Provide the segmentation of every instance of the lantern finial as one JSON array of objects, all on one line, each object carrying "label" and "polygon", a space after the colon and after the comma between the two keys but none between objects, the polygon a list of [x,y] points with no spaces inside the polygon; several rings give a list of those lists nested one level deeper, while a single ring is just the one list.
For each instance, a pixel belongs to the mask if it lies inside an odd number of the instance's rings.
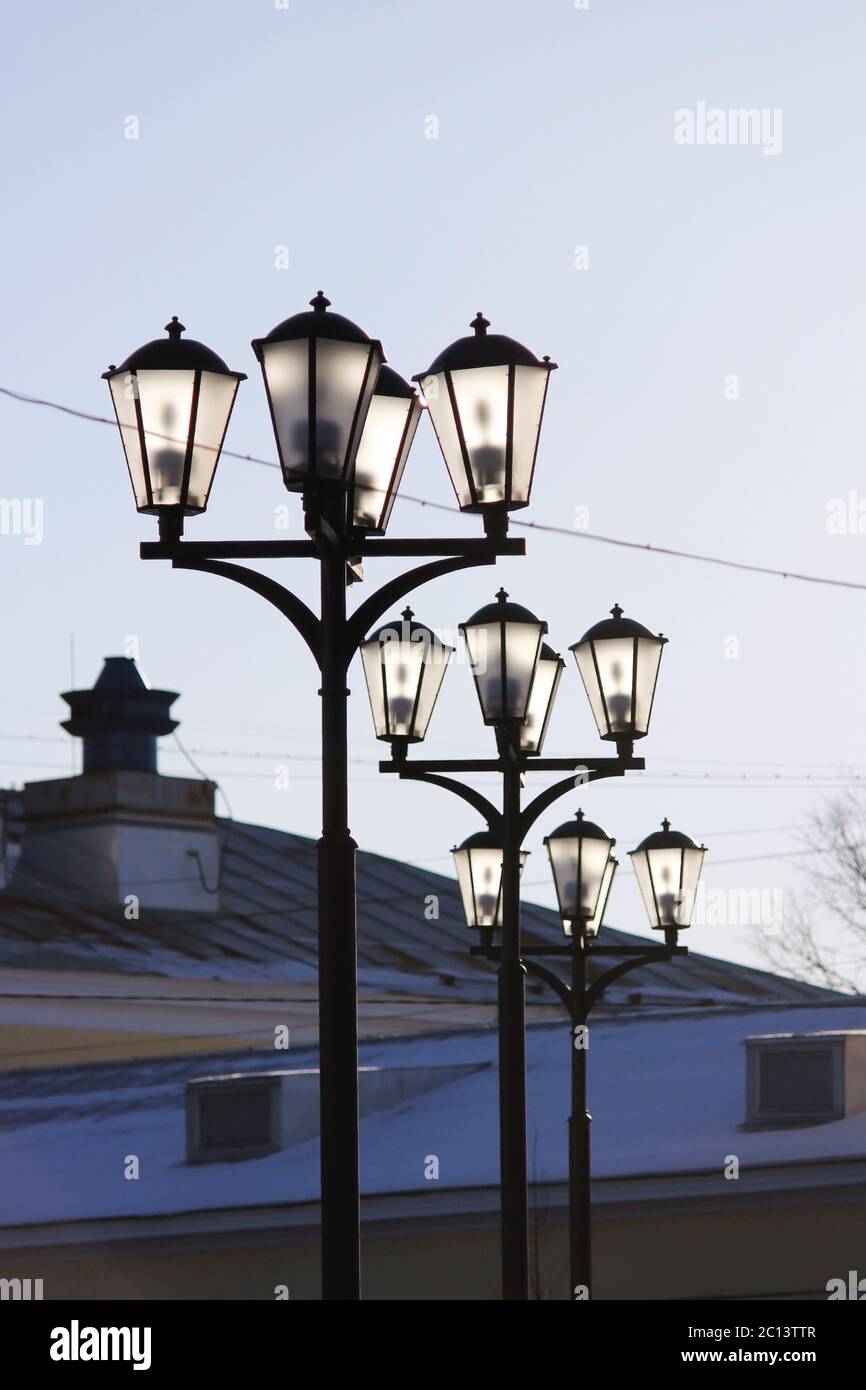
[{"label": "lantern finial", "polygon": [[318,290],[316,295],[309,303],[315,312],[325,312],[331,303],[324,294],[322,290]]},{"label": "lantern finial", "polygon": [[487,329],[491,324],[484,316],[481,311],[478,311],[475,317],[470,324],[477,336],[482,337],[486,336]]},{"label": "lantern finial", "polygon": [[665,818],[662,823],[662,830],[666,833],[670,830],[671,826],[669,819]]},{"label": "lantern finial", "polygon": [[406,622],[410,622],[414,616],[414,612],[408,605],[403,611],[401,615]]},{"label": "lantern finial", "polygon": [[610,611],[612,616],[617,620],[622,617],[623,613],[622,608],[617,602]]},{"label": "lantern finial", "polygon": [[180,335],[186,331],[186,327],[179,321],[178,316],[174,315],[169,323],[165,326],[165,330],[172,342],[176,342],[180,339]]},{"label": "lantern finial", "polygon": [[504,589],[504,587],[500,587],[500,590],[497,592],[496,597],[500,604],[505,604],[509,596],[507,592]]}]

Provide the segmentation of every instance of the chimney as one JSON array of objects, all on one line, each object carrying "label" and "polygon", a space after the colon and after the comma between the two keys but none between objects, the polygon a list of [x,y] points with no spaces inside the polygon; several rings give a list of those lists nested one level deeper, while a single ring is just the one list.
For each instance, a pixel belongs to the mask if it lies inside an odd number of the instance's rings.
[{"label": "chimney", "polygon": [[178,693],[151,689],[132,658],[108,656],[93,688],[63,694],[71,715],[61,726],[83,742],[83,772],[78,776],[26,784],[23,793],[24,830],[15,885],[50,897],[62,892],[70,902],[122,905],[129,920],[135,920],[139,908],[215,913],[219,910],[220,849],[214,810],[214,784],[196,779],[161,776],[157,769],[157,739],[179,727],[169,713]]}]

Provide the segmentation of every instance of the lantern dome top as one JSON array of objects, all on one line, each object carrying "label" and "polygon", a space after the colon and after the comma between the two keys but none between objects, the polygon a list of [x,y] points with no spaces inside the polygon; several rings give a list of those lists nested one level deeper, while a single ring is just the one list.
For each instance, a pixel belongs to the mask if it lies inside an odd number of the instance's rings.
[{"label": "lantern dome top", "polygon": [[671,829],[670,821],[666,819],[662,821],[662,830],[653,832],[644,839],[631,854],[635,854],[660,849],[688,849],[705,850],[707,846],[699,845],[689,836],[683,832]]},{"label": "lantern dome top", "polygon": [[562,661],[561,654],[557,652],[547,643],[542,643],[539,654],[539,660],[554,661]]},{"label": "lantern dome top", "polygon": [[545,845],[551,840],[566,838],[579,838],[598,839],[608,841],[612,846],[616,843],[615,839],[607,834],[599,825],[586,819],[583,810],[578,810],[573,819],[562,824],[544,838]]},{"label": "lantern dome top", "polygon": [[389,634],[398,634],[401,640],[405,638],[412,640],[421,636],[432,645],[445,646],[434,631],[426,625],[416,620],[412,609],[408,606],[399,617],[386,622],[366,638],[364,644],[380,641]]},{"label": "lantern dome top", "polygon": [[375,395],[407,399],[417,397],[417,392],[410,382],[393,369],[384,363],[380,368],[374,392]]},{"label": "lantern dome top", "polygon": [[666,643],[668,639],[661,634],[654,633],[636,620],[625,617],[620,606],[616,603],[611,610],[611,617],[601,620],[588,630],[571,649],[586,642],[615,638],[630,637],[645,638]]},{"label": "lantern dome top", "polygon": [[356,324],[342,315],[328,312],[330,302],[320,289],[310,302],[311,309],[294,314],[278,324],[265,337],[252,340],[252,347],[260,361],[262,344],[305,338],[321,338],[369,345],[374,341]]},{"label": "lantern dome top", "polygon": [[452,853],[463,850],[470,850],[487,848],[501,850],[501,841],[491,830],[483,830],[474,833],[459,845],[452,848]]},{"label": "lantern dome top", "polygon": [[522,605],[508,601],[508,593],[502,588],[497,592],[496,601],[485,605],[464,622],[459,627],[479,626],[496,622],[512,622],[541,626],[543,632],[547,632],[547,624]]},{"label": "lantern dome top", "polygon": [[240,380],[247,378],[244,373],[233,372],[222,358],[200,341],[181,338],[187,329],[175,315],[165,327],[166,338],[154,339],[132,352],[119,367],[113,365],[102,375],[105,380],[117,374],[140,370],[202,370],[224,375],[231,375]]},{"label": "lantern dome top", "polygon": [[488,334],[489,322],[479,310],[470,325],[474,330],[473,334],[455,340],[438,355],[426,372],[417,374],[412,380],[421,381],[440,372],[492,366],[526,366],[555,369],[556,365],[547,356],[541,361],[526,347],[513,338],[498,334]]}]

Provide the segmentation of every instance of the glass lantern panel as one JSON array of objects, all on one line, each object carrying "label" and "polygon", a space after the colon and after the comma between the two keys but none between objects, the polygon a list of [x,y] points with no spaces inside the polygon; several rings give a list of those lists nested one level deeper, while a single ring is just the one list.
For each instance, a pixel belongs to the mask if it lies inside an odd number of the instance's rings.
[{"label": "glass lantern panel", "polygon": [[192,453],[189,483],[185,502],[188,507],[203,510],[206,505],[238,386],[237,380],[231,376],[202,371],[195,425],[195,441]]},{"label": "glass lantern panel", "polygon": [[309,475],[309,391],[308,378],[309,348],[306,338],[286,342],[266,343],[262,345],[263,370],[273,417],[274,429],[286,487],[301,487]]},{"label": "glass lantern panel", "polygon": [[683,849],[682,881],[677,916],[677,924],[682,928],[690,927],[693,917],[696,897],[704,858],[705,850],[700,847]]},{"label": "glass lantern panel", "polygon": [[451,651],[436,639],[431,640],[422,633],[413,638],[408,635],[403,624],[397,624],[392,631],[384,630],[376,640],[362,645],[362,658],[377,738],[403,737],[415,740],[424,738]]},{"label": "glass lantern panel", "polygon": [[573,836],[550,838],[548,845],[561,916],[569,920],[593,918],[599,902],[602,881],[610,854],[611,844],[610,840]]},{"label": "glass lantern panel", "polygon": [[184,466],[191,420],[194,372],[174,369],[154,370],[147,369],[136,372],[142,420],[145,433],[145,447],[154,507],[181,506]]},{"label": "glass lantern panel", "polygon": [[535,458],[549,374],[548,368],[525,366],[515,367],[512,460],[512,475],[511,498],[515,503],[527,503],[529,499]]},{"label": "glass lantern panel", "polygon": [[[316,346],[316,475],[323,478],[338,479],[344,476],[353,459],[373,394],[379,362],[371,369],[371,356],[376,350],[371,345],[317,338]],[[361,399],[357,428],[354,434],[352,429]]]},{"label": "glass lantern panel", "polygon": [[496,928],[501,926],[502,852],[499,848],[477,847],[469,850],[457,850],[454,855],[467,924],[472,927]]},{"label": "glass lantern panel", "polygon": [[137,508],[142,510],[148,507],[148,498],[135,403],[137,388],[134,372],[111,377],[109,384],[127,463]]},{"label": "glass lantern panel", "polygon": [[415,739],[421,740],[425,738],[436,702],[453,649],[437,640],[428,643],[420,691],[415,716],[413,734]]},{"label": "glass lantern panel", "polygon": [[635,732],[642,735],[647,733],[649,726],[659,667],[664,643],[658,638],[637,638],[637,676],[635,710]]},{"label": "glass lantern panel", "polygon": [[445,374],[441,373],[423,380],[422,387],[439,445],[449,473],[459,506],[465,508],[472,505],[473,499],[469,484],[458,434],[455,424]]},{"label": "glass lantern panel", "polygon": [[546,733],[553,704],[561,673],[562,666],[559,660],[540,658],[537,664],[529,698],[526,717],[521,729],[520,746],[523,751],[533,753],[540,753]]},{"label": "glass lantern panel", "polygon": [[[652,849],[633,855],[633,863],[651,926],[660,928],[689,926],[693,911],[694,897],[703,857],[702,850],[673,847]],[[685,867],[688,866],[691,882],[685,882]]]},{"label": "glass lantern panel", "polygon": [[[597,905],[593,916],[585,921],[584,930],[587,937],[597,937],[603,922],[612,884],[617,866],[617,862],[611,853],[608,858],[603,877]],[[567,930],[566,935],[571,934]]]},{"label": "glass lantern panel", "polygon": [[[531,686],[542,639],[541,625],[513,622],[493,622],[465,628],[465,634],[473,673],[485,722],[491,722],[502,719],[525,719]],[[504,662],[502,644],[503,628],[505,633]]]},{"label": "glass lantern panel", "polygon": [[385,707],[385,689],[381,661],[381,651],[378,640],[362,643],[360,651],[376,737],[385,738],[389,737],[388,722]]},{"label": "glass lantern panel", "polygon": [[504,366],[465,369],[456,371],[450,375],[479,505],[500,503],[506,499],[506,449],[508,434],[508,368]]},{"label": "glass lantern panel", "polygon": [[[502,925],[502,852],[500,848],[479,846],[471,849],[461,848],[454,851],[454,858],[464,911],[468,927],[500,929]],[[528,851],[520,851],[519,871],[522,875],[528,856]]]},{"label": "glass lantern panel", "polygon": [[389,489],[396,491],[408,452],[406,445],[401,449],[406,422],[414,402],[404,397],[373,395],[355,461],[354,502],[354,524],[368,530],[381,530],[386,522],[392,500]]},{"label": "glass lantern panel", "polygon": [[[632,705],[634,642],[632,637],[602,639],[587,644],[576,653],[581,674],[584,680],[600,734],[628,734],[632,729]],[[593,661],[593,648],[597,667],[597,675]]]}]

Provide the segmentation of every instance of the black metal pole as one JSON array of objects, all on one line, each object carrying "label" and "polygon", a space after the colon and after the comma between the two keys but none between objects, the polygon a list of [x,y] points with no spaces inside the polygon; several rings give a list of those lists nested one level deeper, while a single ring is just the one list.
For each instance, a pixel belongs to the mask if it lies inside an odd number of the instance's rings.
[{"label": "black metal pole", "polygon": [[498,973],[499,1029],[500,1148],[502,1272],[502,1295],[504,1300],[527,1300],[529,1295],[528,1278],[528,1193],[526,1139],[525,982],[525,969],[521,960],[520,917],[520,806],[521,776],[518,749],[519,732],[508,731],[501,741],[506,766],[503,776],[503,917],[501,961]]},{"label": "black metal pole", "polygon": [[573,1302],[591,1298],[591,1169],[590,1116],[587,1110],[587,1060],[588,1044],[586,994],[586,948],[580,924],[575,922],[571,953],[572,972],[571,995],[571,1114],[569,1118],[569,1219],[570,1241],[570,1296]]},{"label": "black metal pole", "polygon": [[319,947],[319,1050],[320,1084],[322,1290],[324,1300],[360,1300],[360,1206],[359,1153],[355,858],[357,847],[348,826],[346,601],[345,560],[338,550],[321,556],[322,797],[323,829],[317,848]]}]

